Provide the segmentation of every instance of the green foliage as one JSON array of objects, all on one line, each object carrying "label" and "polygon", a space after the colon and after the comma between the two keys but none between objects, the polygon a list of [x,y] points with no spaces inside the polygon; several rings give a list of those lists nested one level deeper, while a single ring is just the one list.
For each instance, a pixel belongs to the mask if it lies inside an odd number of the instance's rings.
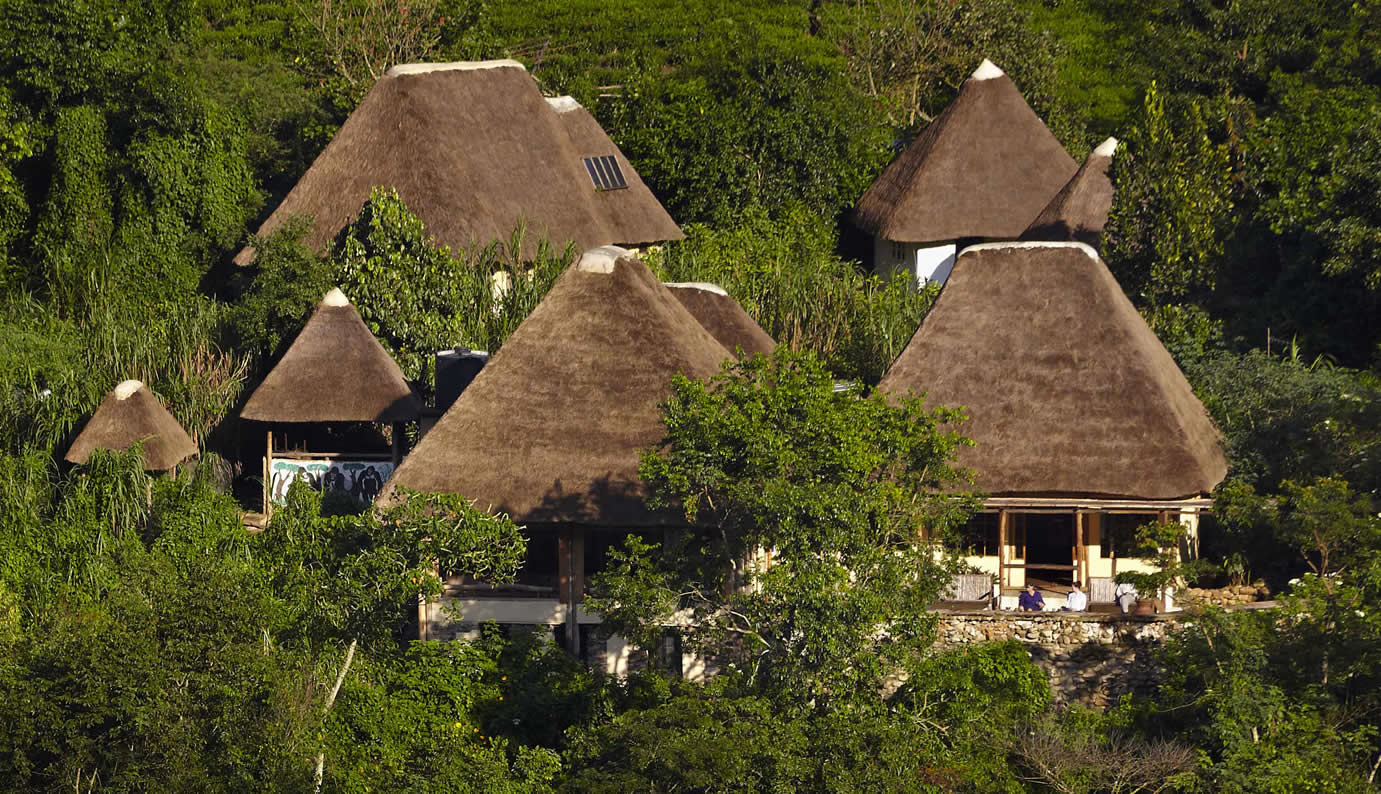
[{"label": "green foliage", "polygon": [[663,280],[711,282],[723,286],[774,339],[790,349],[815,351],[836,376],[875,384],[909,341],[939,292],[932,286],[918,292],[911,279],[900,274],[887,281],[864,275],[855,263],[842,260],[835,252],[835,237],[828,223],[797,206],[774,220],[761,211],[748,211],[735,227],[718,230],[703,226],[688,226],[686,240],[668,245],[649,263]]},{"label": "green foliage", "polygon": [[286,504],[275,511],[269,528],[255,539],[256,552],[273,575],[271,586],[279,592],[298,594],[299,600],[291,602],[293,634],[283,639],[312,648],[355,640],[369,649],[386,647],[416,618],[415,601],[419,595],[435,595],[440,589],[434,567],[479,575],[493,581],[511,581],[523,559],[526,539],[510,519],[483,514],[461,496],[434,494],[402,494],[399,503],[384,510],[356,515],[323,516],[320,496],[298,481],[289,491]]},{"label": "green foliage", "polygon": [[327,757],[331,760],[323,781],[329,789],[344,791],[428,791],[442,789],[461,792],[547,792],[559,766],[559,758],[550,751],[528,747],[516,748],[516,758],[510,763],[507,743],[484,733],[475,718],[484,705],[500,700],[500,674],[495,659],[476,646],[462,643],[423,642],[410,645],[401,659],[367,662],[349,681],[327,721]]},{"label": "green foliage", "polygon": [[903,399],[894,405],[880,396],[862,397],[856,388],[840,392],[814,356],[780,350],[773,356],[729,364],[707,384],[676,377],[664,413],[668,434],[658,449],[645,452],[640,471],[654,505],[680,508],[704,533],[675,533],[656,560],[642,546],[630,546],[624,563],[592,580],[600,597],[589,602],[618,632],[633,636],[678,607],[690,609],[695,619],[682,630],[685,641],[735,666],[755,690],[792,702],[819,702],[872,691],[927,644],[932,620],[926,610],[951,572],[919,534],[923,525],[940,533],[963,518],[974,502],[961,496],[936,496],[934,490],[964,482],[964,474],[952,468],[953,453],[964,440],[949,427],[960,418],[955,410],[924,408],[920,399]]},{"label": "green foliage", "polygon": [[1201,400],[1225,436],[1225,447],[1233,476],[1269,493],[1287,478],[1302,481],[1336,473],[1359,489],[1374,494],[1381,488],[1381,393],[1374,375],[1295,360],[1283,360],[1255,351],[1243,355],[1214,351],[1202,356],[1181,357],[1180,361]]},{"label": "green foliage", "polygon": [[887,137],[867,102],[853,93],[837,68],[797,54],[767,50],[753,29],[731,35],[708,53],[667,74],[648,74],[632,81],[619,101],[599,104],[597,113],[645,180],[678,221],[726,224],[735,221],[745,208],[758,207],[775,212],[797,202],[828,218],[851,205],[885,164]]},{"label": "green foliage", "polygon": [[556,252],[543,240],[537,242],[531,259],[523,259],[524,231],[517,228],[505,248],[497,244],[454,254],[428,236],[422,223],[392,190],[376,189],[354,222],[342,231],[328,260],[316,257],[299,242],[306,226],[292,225],[259,242],[253,271],[241,278],[242,293],[233,310],[232,319],[237,344],[268,361],[294,337],[329,288],[339,286],[409,378],[429,385],[434,375],[429,368],[434,353],[460,345],[494,352],[538,304],[575,255],[572,247]]},{"label": "green foliage", "polygon": [[1232,211],[1230,162],[1226,148],[1210,142],[1201,109],[1196,103],[1184,108],[1167,109],[1166,99],[1153,81],[1146,94],[1144,110],[1113,163],[1110,173],[1116,189],[1103,249],[1111,268],[1127,291],[1153,307],[1215,286],[1223,246],[1225,217]]}]

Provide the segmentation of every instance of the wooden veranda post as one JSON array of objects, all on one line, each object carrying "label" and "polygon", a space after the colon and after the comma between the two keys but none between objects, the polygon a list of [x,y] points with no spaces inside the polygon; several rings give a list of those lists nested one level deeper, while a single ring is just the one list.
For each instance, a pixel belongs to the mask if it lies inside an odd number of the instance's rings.
[{"label": "wooden veranda post", "polygon": [[266,433],[266,450],[263,481],[264,494],[263,499],[263,511],[266,519],[271,516],[272,506],[271,498],[272,484],[273,435],[271,428]]}]

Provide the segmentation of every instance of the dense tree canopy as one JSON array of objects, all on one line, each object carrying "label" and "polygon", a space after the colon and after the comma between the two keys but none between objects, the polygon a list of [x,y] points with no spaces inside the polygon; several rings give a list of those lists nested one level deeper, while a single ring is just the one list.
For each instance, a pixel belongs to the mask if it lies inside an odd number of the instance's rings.
[{"label": "dense tree canopy", "polygon": [[[1381,4],[1370,0],[742,0],[297,0],[173,2],[0,0],[0,791],[98,790],[861,791],[1369,790],[1380,770],[1381,529]],[[298,489],[262,532],[247,531],[234,494],[257,486],[238,454],[237,408],[327,290],[338,285],[424,393],[433,351],[460,343],[496,352],[575,255],[565,241],[481,240],[474,250],[441,249],[398,197],[382,185],[325,253],[306,250],[297,226],[260,241],[252,267],[230,263],[382,72],[400,61],[519,58],[548,95],[571,93],[592,111],[686,231],[686,239],[645,253],[660,278],[720,283],[785,349],[775,358],[739,363],[708,384],[677,380],[666,408],[668,438],[643,464],[650,490],[719,533],[633,542],[599,582],[605,617],[647,647],[662,642],[668,615],[684,621],[681,643],[718,654],[729,672],[704,686],[652,669],[613,681],[539,638],[489,629],[471,644],[409,641],[416,596],[435,587],[434,565],[500,580],[525,555],[522,530],[450,497],[419,495],[390,514],[375,514]],[[1076,159],[1109,134],[1125,140],[1111,171],[1117,190],[1103,255],[1221,427],[1232,468],[1202,533],[1203,556],[1222,580],[1264,578],[1281,600],[1277,610],[1196,614],[1159,654],[1164,688],[1099,713],[1053,708],[1044,675],[1016,643],[940,653],[930,646],[927,610],[951,566],[930,544],[973,503],[951,493],[956,413],[918,403],[889,404],[867,393],[907,342],[938,294],[867,274],[848,210],[887,162],[941,112],[982,57],[998,62]],[[149,384],[204,452],[176,477],[149,477],[135,452],[62,464],[67,442],[111,387],[129,377]]]}]

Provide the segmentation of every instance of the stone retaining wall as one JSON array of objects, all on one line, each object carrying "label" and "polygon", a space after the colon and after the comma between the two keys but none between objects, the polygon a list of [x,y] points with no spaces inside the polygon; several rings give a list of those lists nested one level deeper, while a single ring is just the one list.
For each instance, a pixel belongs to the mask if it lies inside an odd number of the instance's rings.
[{"label": "stone retaining wall", "polygon": [[1232,586],[1211,589],[1187,588],[1177,591],[1176,596],[1182,601],[1184,606],[1189,606],[1191,603],[1224,607],[1238,606],[1270,599],[1270,592],[1263,582],[1251,585]]},{"label": "stone retaining wall", "polygon": [[1149,692],[1159,685],[1160,672],[1150,657],[1167,633],[1179,625],[1171,616],[1129,616],[1096,614],[975,612],[941,614],[937,647],[951,649],[977,643],[1013,640],[1026,644],[1034,662],[1048,672],[1055,701],[1062,705],[1076,702],[1102,709],[1129,692]]}]

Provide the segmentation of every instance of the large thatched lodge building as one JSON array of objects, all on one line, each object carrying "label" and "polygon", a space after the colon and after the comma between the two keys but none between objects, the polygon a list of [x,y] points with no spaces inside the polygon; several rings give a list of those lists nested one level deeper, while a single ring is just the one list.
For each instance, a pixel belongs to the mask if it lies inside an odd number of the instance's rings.
[{"label": "large thatched lodge building", "polygon": [[[581,608],[589,578],[606,564],[609,550],[630,533],[696,532],[679,513],[649,510],[637,472],[640,453],[664,437],[660,408],[675,373],[708,378],[733,356],[769,353],[776,344],[725,291],[712,284],[662,284],[622,243],[633,245],[677,238],[681,234],[590,114],[568,97],[544,98],[520,64],[500,61],[395,68],[376,86],[264,227],[267,232],[295,213],[314,217],[309,243],[322,247],[354,216],[375,184],[395,187],[442,244],[505,238],[520,217],[552,240],[573,240],[587,250],[481,370],[479,358],[414,449],[339,446],[341,425],[392,426],[394,444],[423,408],[399,369],[342,293],[330,293],[245,407],[242,417],[263,423],[266,509],[293,478],[346,459],[352,467],[385,464],[392,475],[363,495],[389,502],[403,489],[461,494],[485,510],[506,513],[527,529],[529,554],[516,584],[500,586],[448,574],[443,599],[419,607],[421,636],[450,636],[482,621],[548,627],[569,647],[618,671],[628,654],[594,628],[600,619]],[[1226,467],[1217,432],[1180,371],[1095,252],[1113,198],[1108,169],[1117,144],[1111,138],[1078,167],[1001,71],[985,60],[950,106],[888,169],[857,206],[860,223],[875,232],[879,265],[945,283],[936,305],[878,387],[888,393],[926,393],[930,402],[965,407],[971,419],[961,430],[978,444],[961,455],[988,501],[964,534],[970,564],[995,578],[1007,604],[1014,589],[1033,581],[1056,597],[1076,579],[1091,583],[1094,602],[1109,600],[1113,575],[1146,565],[1129,555],[1131,530],[1153,518],[1175,518],[1194,529]]]},{"label": "large thatched lodge building", "polygon": [[[288,195],[258,229],[260,236],[271,234],[296,216],[312,219],[305,243],[320,252],[355,218],[375,187],[392,187],[440,244],[463,249],[508,241],[520,223],[525,225],[525,255],[542,237],[557,245],[574,242],[580,250],[608,244],[639,246],[682,238],[680,229],[590,113],[571,97],[544,98],[532,76],[516,60],[402,65],[391,69],[376,83]],[[240,265],[252,262],[255,251],[246,247],[235,259]]]},{"label": "large thatched lodge building", "polygon": [[446,606],[459,606],[466,624],[492,620],[500,623],[555,626],[573,651],[590,644],[598,616],[580,609],[589,577],[603,568],[609,551],[631,532],[691,531],[680,512],[653,512],[644,504],[644,490],[637,473],[641,450],[660,442],[665,433],[659,404],[669,396],[671,378],[678,373],[698,378],[711,376],[732,355],[645,265],[624,249],[607,247],[588,250],[558,282],[400,466],[386,487],[462,494],[483,509],[505,513],[528,529],[528,557],[516,586],[497,587],[448,575],[445,600],[426,606],[421,618],[424,634],[447,630]]},{"label": "large thatched lodge building", "polygon": [[975,245],[962,251],[932,311],[878,386],[887,393],[924,393],[934,403],[965,407],[970,418],[960,431],[978,443],[961,454],[960,462],[976,472],[976,486],[987,494],[986,511],[969,524],[965,540],[972,565],[996,577],[1012,602],[1015,590],[1032,581],[1048,593],[1067,592],[1072,581],[1089,582],[1093,602],[1111,601],[1112,577],[1120,570],[1145,570],[1144,561],[1127,558],[1136,526],[1160,519],[1182,520],[1195,538],[1200,514],[1211,506],[1208,495],[1227,473],[1218,432],[1179,368],[1091,247],[1079,242],[1018,242]]}]

